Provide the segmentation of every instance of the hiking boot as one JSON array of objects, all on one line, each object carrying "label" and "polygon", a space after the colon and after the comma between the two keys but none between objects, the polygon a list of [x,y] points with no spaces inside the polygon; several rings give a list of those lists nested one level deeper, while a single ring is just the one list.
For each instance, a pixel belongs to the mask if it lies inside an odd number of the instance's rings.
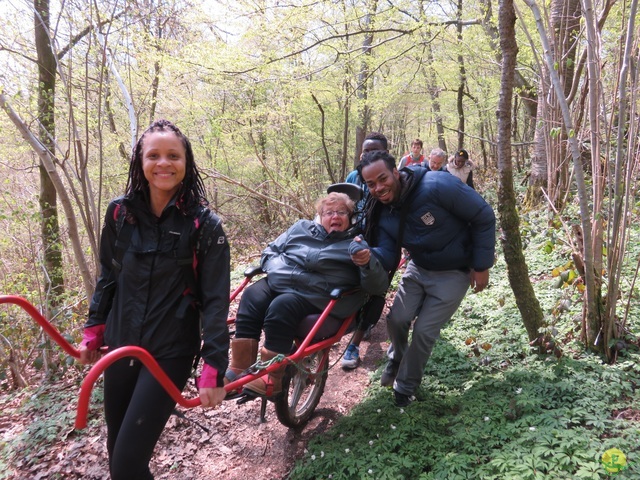
[{"label": "hiking boot", "polygon": [[399,368],[399,364],[393,360],[388,360],[386,365],[381,376],[381,386],[387,387],[392,386],[394,382]]},{"label": "hiking boot", "polygon": [[[247,383],[244,387],[242,393],[251,395],[271,398],[279,395],[282,391],[282,379],[285,373],[286,362],[285,364],[284,361],[280,367],[268,374]],[[279,353],[266,349],[264,346],[261,350],[261,361],[266,362],[276,357]]]},{"label": "hiking boot", "polygon": [[225,385],[237,379],[242,373],[256,362],[258,347],[258,340],[249,338],[235,338],[230,340],[230,345],[231,357],[228,368],[225,374],[224,381]]},{"label": "hiking boot", "polygon": [[416,400],[415,396],[411,395],[406,395],[394,390],[394,402],[397,407],[405,407],[407,406]]},{"label": "hiking boot", "polygon": [[353,344],[349,344],[341,362],[342,369],[353,369],[357,368],[360,360],[359,353],[359,347]]}]

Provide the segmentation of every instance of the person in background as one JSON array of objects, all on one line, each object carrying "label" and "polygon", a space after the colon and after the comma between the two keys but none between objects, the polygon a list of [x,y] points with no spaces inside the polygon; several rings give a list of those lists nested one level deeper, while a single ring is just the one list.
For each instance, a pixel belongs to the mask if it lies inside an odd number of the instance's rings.
[{"label": "person in background", "polygon": [[[362,151],[361,156],[370,151],[379,150],[388,151],[388,142],[386,136],[378,132],[370,132],[365,138],[362,145]],[[345,182],[354,184],[360,186],[362,190],[362,199],[356,207],[358,211],[361,211],[366,199],[368,192],[367,188],[362,182],[357,169],[355,169],[346,176]]]},{"label": "person in background", "polygon": [[463,149],[457,151],[446,166],[447,171],[458,178],[472,188],[474,188],[473,177],[473,163],[469,159],[469,155],[467,151]]},{"label": "person in background", "polygon": [[423,143],[419,138],[417,138],[411,142],[411,149],[410,153],[402,157],[400,161],[398,169],[401,169],[407,166],[418,165],[422,165],[425,160],[425,156],[422,155]]},{"label": "person in background", "polygon": [[[231,364],[226,376],[230,382],[256,361],[259,340],[263,329],[265,339],[261,354],[261,362],[269,361],[279,354],[290,355],[297,327],[307,315],[321,313],[329,302],[331,291],[336,288],[348,290],[359,288],[358,292],[339,299],[331,313],[333,317],[344,318],[357,311],[364,303],[369,295],[382,295],[388,287],[387,272],[359,235],[360,229],[352,224],[355,203],[345,193],[331,192],[316,203],[317,221],[300,220],[267,246],[261,256],[261,268],[267,275],[246,289],[241,299],[236,318],[236,334],[231,343]],[[252,397],[272,397],[281,393],[285,364],[279,369],[246,384],[242,393]]]},{"label": "person in background", "polygon": [[[229,245],[220,220],[207,206],[202,179],[197,169],[190,141],[173,123],[158,119],[141,135],[133,150],[125,195],[109,202],[102,230],[99,255],[101,271],[91,303],[82,341],[79,347],[81,364],[93,363],[98,359],[103,344],[111,350],[124,346],[140,346],[150,353],[180,391],[190,377],[195,356],[201,354],[204,364],[198,387],[203,407],[215,407],[223,401],[225,394],[223,379],[228,363],[229,332],[226,324],[229,306],[230,272]],[[143,364],[138,359],[124,358],[113,363],[104,371],[104,408],[107,427],[107,447],[111,479],[153,479],[148,465],[155,446],[175,406],[174,402]]]},{"label": "person in background", "polygon": [[[478,193],[446,172],[428,172],[423,168],[397,170],[394,157],[386,152],[375,151],[362,156],[361,163],[361,175],[370,192],[370,200],[366,207],[365,237],[385,266],[397,261],[401,246],[409,252],[411,259],[401,279],[397,293],[387,318],[387,327],[392,342],[388,351],[388,361],[380,379],[383,386],[393,386],[395,403],[400,407],[408,406],[415,399],[414,394],[420,384],[424,369],[442,327],[452,318],[470,286],[478,293],[488,285],[489,271],[494,261],[496,220],[492,208]],[[413,331],[411,343],[407,340],[413,322]]]},{"label": "person in background", "polygon": [[443,150],[439,148],[435,148],[430,153],[428,161],[423,164],[427,171],[445,171],[445,167],[447,159],[447,155]]},{"label": "person in background", "polygon": [[[357,368],[360,362],[360,354],[359,349],[361,341],[369,339],[373,328],[379,320],[385,305],[385,298],[384,294],[380,296],[372,296],[369,300],[363,307],[359,315],[358,325],[346,350],[341,361],[341,365],[343,369],[350,370]],[[383,134],[376,132],[371,132],[366,136],[362,146],[362,155],[376,150],[388,152],[388,140]],[[362,182],[358,169],[350,173],[346,180],[349,183],[353,183],[362,186],[363,194],[363,198],[357,205],[358,211],[362,212],[365,203],[368,195],[368,189]],[[362,223],[362,218],[358,218],[359,222]]]}]

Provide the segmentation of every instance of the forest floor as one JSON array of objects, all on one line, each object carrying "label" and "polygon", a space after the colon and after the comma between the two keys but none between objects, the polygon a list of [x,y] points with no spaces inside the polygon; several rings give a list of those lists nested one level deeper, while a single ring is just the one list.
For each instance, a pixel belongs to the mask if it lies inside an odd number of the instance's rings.
[{"label": "forest floor", "polygon": [[[260,400],[239,405],[232,399],[215,410],[194,409],[190,410],[181,409],[187,420],[172,415],[152,457],[151,469],[156,479],[215,479],[228,480],[243,479],[278,480],[286,478],[297,460],[303,456],[309,440],[331,428],[337,419],[347,414],[362,399],[371,380],[371,375],[379,366],[388,346],[384,317],[373,330],[370,340],[361,342],[361,365],[356,370],[344,371],[340,366],[340,359],[349,341],[350,334],[332,347],[331,354],[331,366],[325,390],[315,413],[307,425],[299,430],[290,429],[279,423],[273,405],[268,403],[266,423],[260,423]],[[0,474],[0,478],[23,479],[71,479],[98,480],[108,479],[106,444],[106,428],[103,421],[90,421],[87,430],[79,434],[72,430],[75,405],[61,407],[69,410],[69,431],[59,440],[49,443],[38,451],[27,454],[8,465],[4,465],[4,474]],[[10,404],[3,402],[0,420],[0,446],[23,431],[34,419],[32,415],[17,408],[27,400],[16,395]],[[191,399],[197,395],[191,381],[184,396]],[[70,380],[68,385],[60,384],[55,388],[66,389],[77,388]],[[101,418],[102,412],[88,412],[92,419]],[[205,431],[196,424],[204,425],[209,431]]]}]

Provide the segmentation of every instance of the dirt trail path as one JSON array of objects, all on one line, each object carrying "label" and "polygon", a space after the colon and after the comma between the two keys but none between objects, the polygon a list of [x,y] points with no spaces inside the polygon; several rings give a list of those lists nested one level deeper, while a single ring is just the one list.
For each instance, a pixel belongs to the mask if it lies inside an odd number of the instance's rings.
[{"label": "dirt trail path", "polygon": [[[189,421],[172,416],[158,444],[151,466],[156,480],[202,480],[206,479],[227,480],[278,480],[286,478],[296,459],[301,457],[310,439],[332,427],[338,418],[346,414],[361,400],[370,381],[370,375],[379,365],[388,344],[385,325],[382,319],[373,331],[371,339],[361,344],[362,364],[354,371],[344,371],[340,368],[339,359],[348,342],[348,337],[331,349],[331,364],[339,362],[330,370],[325,391],[313,417],[302,431],[290,430],[279,423],[272,404],[267,407],[267,423],[261,424],[259,420],[260,401],[240,405],[230,400],[217,410],[204,410],[200,408],[184,411]],[[3,473],[9,478],[34,480],[55,478],[93,480],[105,480],[109,478],[105,443],[106,429],[101,421],[100,426],[90,427],[82,437],[71,432],[64,441],[27,455],[38,458],[36,465],[28,465],[26,456]],[[23,429],[33,420],[26,416],[22,418],[13,412],[2,425],[15,432]],[[198,422],[210,430],[208,434],[191,421]],[[190,397],[195,396],[195,389],[185,393]],[[7,428],[0,428],[0,434],[7,434]],[[66,407],[71,411],[75,409],[74,405]],[[73,418],[69,418],[70,432]]]}]

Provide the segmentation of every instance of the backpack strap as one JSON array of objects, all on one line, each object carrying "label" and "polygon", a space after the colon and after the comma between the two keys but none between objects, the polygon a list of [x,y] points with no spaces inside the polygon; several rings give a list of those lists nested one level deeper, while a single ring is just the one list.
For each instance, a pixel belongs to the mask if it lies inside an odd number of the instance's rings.
[{"label": "backpack strap", "polygon": [[122,268],[122,263],[124,255],[130,244],[133,232],[133,224],[126,220],[127,214],[126,207],[120,203],[115,206],[113,217],[116,222],[116,236],[114,257],[112,259],[112,266],[116,273],[116,279]]},{"label": "backpack strap", "polygon": [[197,269],[199,257],[201,253],[202,237],[204,231],[204,227],[208,222],[210,218],[207,209],[203,209],[194,219],[193,228],[188,235],[181,235],[180,244],[176,252],[176,260],[178,267],[182,270],[186,283],[186,287],[183,293],[183,298],[176,312],[177,318],[183,318],[188,308],[193,305],[197,307],[200,303],[200,293]]},{"label": "backpack strap", "polygon": [[116,238],[114,255],[112,259],[112,268],[108,278],[104,285],[96,311],[100,315],[104,317],[111,307],[116,288],[118,276],[122,267],[122,260],[130,242],[133,230],[133,225],[125,221],[126,215],[126,208],[121,203],[117,203],[113,212],[113,218],[116,223]]}]

